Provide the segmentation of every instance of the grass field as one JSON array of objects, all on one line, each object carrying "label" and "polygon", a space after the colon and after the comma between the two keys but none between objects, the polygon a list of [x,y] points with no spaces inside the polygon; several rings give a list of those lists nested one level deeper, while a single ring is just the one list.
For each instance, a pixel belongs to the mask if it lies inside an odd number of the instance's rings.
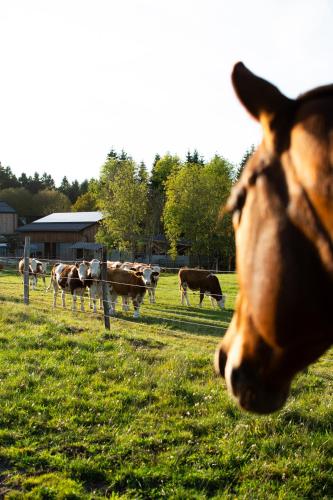
[{"label": "grass field", "polygon": [[[212,361],[215,347],[230,319],[237,289],[234,274],[221,277],[223,289],[228,295],[226,312],[213,310],[208,300],[204,299],[204,308],[180,306],[176,275],[163,275],[157,288],[157,305],[143,304],[141,320],[132,320],[132,313],[120,313],[111,322],[111,332],[105,332],[100,314],[71,312],[69,299],[67,310],[51,308],[52,295],[39,288],[30,292],[30,306],[22,305],[22,283],[13,271],[0,274],[0,498],[62,499],[149,498],[194,499],[214,498],[281,499],[331,499],[333,495],[333,351],[329,352],[295,380],[290,397],[284,409],[271,416],[255,416],[240,411],[228,397],[223,382],[214,375]],[[196,295],[190,298],[193,305],[199,301]]]}]

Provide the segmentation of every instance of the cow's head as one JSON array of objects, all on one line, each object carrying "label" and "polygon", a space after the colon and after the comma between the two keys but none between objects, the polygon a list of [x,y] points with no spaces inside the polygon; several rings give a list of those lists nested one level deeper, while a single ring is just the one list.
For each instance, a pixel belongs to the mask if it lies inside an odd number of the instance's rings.
[{"label": "cow's head", "polygon": [[89,267],[89,262],[85,261],[79,263],[77,263],[76,266],[78,269],[78,273],[79,279],[83,282],[87,279],[87,275]]},{"label": "cow's head", "polygon": [[33,258],[30,261],[30,265],[33,273],[36,273],[37,272],[38,264],[40,263],[37,259]]},{"label": "cow's head", "polygon": [[212,291],[210,294],[215,300],[217,304],[220,309],[224,309],[225,305],[225,298],[222,292],[221,288],[220,283],[217,276],[213,274],[209,274],[207,277],[208,281],[209,279],[211,289]]},{"label": "cow's head", "polygon": [[97,259],[92,259],[89,264],[90,268],[90,277],[93,279],[99,279],[101,275],[101,265],[99,260]]},{"label": "cow's head", "polygon": [[235,313],[226,335],[216,353],[216,368],[225,378],[228,389],[242,408],[259,413],[269,413],[281,408],[287,397],[293,376],[319,357],[332,344],[333,272],[333,86],[316,89],[295,100],[288,99],[274,86],[253,74],[240,63],[234,67],[233,82],[238,96],[252,116],[262,124],[263,142],[248,162],[228,201],[228,209],[232,212],[236,238],[236,254],[239,289]]},{"label": "cow's head", "polygon": [[150,286],[152,285],[152,279],[153,279],[160,274],[159,273],[157,270],[157,268],[155,269],[149,266],[142,268],[142,277],[145,285],[149,287]]}]

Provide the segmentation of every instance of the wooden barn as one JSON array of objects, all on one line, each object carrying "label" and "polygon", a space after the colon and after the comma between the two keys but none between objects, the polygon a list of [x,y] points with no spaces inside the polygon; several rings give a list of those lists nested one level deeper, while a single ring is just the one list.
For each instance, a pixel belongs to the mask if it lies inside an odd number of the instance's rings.
[{"label": "wooden barn", "polygon": [[18,224],[18,216],[16,211],[4,201],[0,201],[0,234],[5,235],[14,234],[17,228]]},{"label": "wooden barn", "polygon": [[80,212],[54,213],[18,228],[17,232],[24,236],[29,236],[31,244],[31,254],[41,258],[50,259],[73,260],[98,256],[101,246],[95,242],[95,237],[101,221],[103,217],[102,212],[94,212]]}]

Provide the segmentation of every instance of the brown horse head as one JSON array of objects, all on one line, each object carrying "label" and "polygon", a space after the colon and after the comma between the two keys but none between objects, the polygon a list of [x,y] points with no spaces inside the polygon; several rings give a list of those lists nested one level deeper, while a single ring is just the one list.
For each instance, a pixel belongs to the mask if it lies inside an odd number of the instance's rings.
[{"label": "brown horse head", "polygon": [[333,342],[333,85],[317,88],[293,100],[286,97],[273,85],[250,72],[242,63],[237,63],[232,74],[233,85],[240,100],[252,116],[261,123],[263,131],[262,142],[247,164],[228,201],[227,209],[232,212],[236,241],[236,254],[239,289],[235,312],[227,333],[216,352],[216,370],[225,377],[228,389],[242,408],[259,413],[269,413],[282,407],[287,397],[293,376],[319,357]]}]

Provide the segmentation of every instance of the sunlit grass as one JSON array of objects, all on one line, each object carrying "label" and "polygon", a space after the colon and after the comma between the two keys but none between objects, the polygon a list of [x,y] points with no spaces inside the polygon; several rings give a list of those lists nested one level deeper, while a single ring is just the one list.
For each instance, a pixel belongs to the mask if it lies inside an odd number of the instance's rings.
[{"label": "sunlit grass", "polygon": [[[146,298],[139,321],[132,320],[132,313],[119,312],[116,319],[111,318],[111,332],[105,331],[101,314],[71,312],[70,296],[67,301],[68,310],[52,309],[52,294],[43,292],[40,282],[38,289],[30,292],[30,306],[22,305],[23,285],[15,274],[0,275],[0,432],[1,494],[7,498],[162,498],[333,498],[332,390],[333,386],[332,351],[296,379],[286,408],[271,416],[259,417],[241,412],[227,396],[223,382],[213,374],[212,359],[216,345],[231,317],[236,291],[235,275],[226,275],[221,278],[223,289],[228,294],[227,311],[213,310],[207,297],[202,308],[181,306],[176,275],[162,275],[157,291],[157,305],[149,305]],[[194,306],[199,302],[198,294],[189,298]],[[188,323],[170,321],[174,316]]]}]

